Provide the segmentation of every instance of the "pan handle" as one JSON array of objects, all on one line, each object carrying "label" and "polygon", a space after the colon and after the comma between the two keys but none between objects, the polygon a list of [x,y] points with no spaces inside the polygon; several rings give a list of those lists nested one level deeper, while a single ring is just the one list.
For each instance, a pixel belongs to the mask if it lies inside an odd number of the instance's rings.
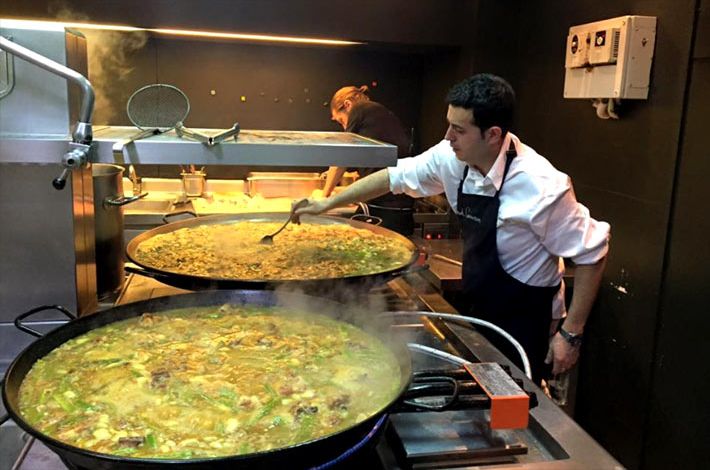
[{"label": "pan handle", "polygon": [[383,219],[379,217],[367,214],[356,214],[352,216],[351,215],[350,220],[353,220],[368,223],[377,226],[382,225]]},{"label": "pan handle", "polygon": [[122,206],[134,202],[139,199],[146,197],[149,193],[146,192],[139,195],[131,196],[128,197],[124,196],[109,197],[105,198],[103,202],[104,206]]},{"label": "pan handle", "polygon": [[41,338],[44,334],[23,324],[21,321],[32,315],[41,311],[53,309],[59,311],[72,320],[76,320],[77,316],[65,308],[59,305],[46,305],[44,306],[36,307],[18,316],[14,321],[14,325],[20,330],[33,336]]},{"label": "pan handle", "polygon": [[416,264],[401,271],[397,271],[390,273],[391,278],[397,278],[402,276],[407,275],[423,272],[429,269],[429,264]]},{"label": "pan handle", "polygon": [[[459,396],[459,384],[457,380],[451,377],[442,376],[436,377],[428,377],[429,383],[412,383],[405,393],[402,405],[406,405],[407,408],[418,411],[445,411],[456,402]],[[423,397],[435,395],[437,396],[450,391],[450,393],[442,404],[438,405],[431,405],[422,403],[418,403],[411,400],[413,398]]]},{"label": "pan handle", "polygon": [[163,222],[166,224],[170,223],[169,219],[175,216],[187,214],[195,218],[199,217],[195,212],[188,210],[181,210],[183,211],[178,211],[169,213],[164,215],[162,218]]},{"label": "pan handle", "polygon": [[[7,414],[0,415],[0,425],[1,425],[6,422],[9,418],[9,414],[5,413]],[[4,386],[5,380],[3,377],[1,380],[0,378],[0,390],[2,390]]]},{"label": "pan handle", "polygon": [[139,267],[131,265],[126,264],[123,269],[127,272],[144,276],[150,277],[157,280],[161,282],[166,282],[172,278],[167,275],[160,273],[155,272]]}]

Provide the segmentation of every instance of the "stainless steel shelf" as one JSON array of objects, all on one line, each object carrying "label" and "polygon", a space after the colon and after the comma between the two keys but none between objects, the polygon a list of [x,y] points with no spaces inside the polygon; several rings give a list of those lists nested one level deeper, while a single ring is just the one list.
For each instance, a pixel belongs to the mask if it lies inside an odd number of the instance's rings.
[{"label": "stainless steel shelf", "polygon": [[[94,128],[94,139],[95,151],[92,157],[92,162],[127,164],[172,164],[288,166],[320,167],[333,165],[338,166],[379,167],[396,165],[397,147],[351,133],[336,132],[242,130],[236,139],[230,139],[212,147],[186,138],[180,138],[173,131],[134,142],[128,145],[120,152],[113,152],[113,145],[134,135],[139,131],[132,127],[107,126]],[[58,163],[68,148],[69,136],[43,135],[0,135],[0,163]],[[220,129],[194,129],[207,135],[218,134]]]}]

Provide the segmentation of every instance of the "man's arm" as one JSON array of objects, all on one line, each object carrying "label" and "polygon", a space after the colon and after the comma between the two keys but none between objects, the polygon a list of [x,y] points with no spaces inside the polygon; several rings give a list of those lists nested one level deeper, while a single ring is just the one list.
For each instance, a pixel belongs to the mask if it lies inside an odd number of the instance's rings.
[{"label": "man's arm", "polygon": [[334,189],[341,180],[342,177],[346,170],[346,168],[331,166],[327,173],[325,182],[323,192],[324,197],[329,197]]},{"label": "man's arm", "polygon": [[[587,320],[601,284],[602,277],[606,264],[606,256],[596,263],[591,265],[579,265],[575,267],[573,296],[569,310],[563,324],[565,331],[574,334],[582,334]],[[572,368],[577,361],[579,354],[579,347],[571,345],[558,331],[554,336],[552,341],[553,363],[553,374],[561,373]]]},{"label": "man's arm", "polygon": [[295,219],[298,220],[298,216],[305,214],[319,214],[337,207],[345,206],[356,202],[365,201],[385,194],[389,192],[389,174],[387,169],[385,168],[357,181],[350,185],[343,191],[336,195],[323,200],[314,201],[311,198],[308,205],[295,211]]}]

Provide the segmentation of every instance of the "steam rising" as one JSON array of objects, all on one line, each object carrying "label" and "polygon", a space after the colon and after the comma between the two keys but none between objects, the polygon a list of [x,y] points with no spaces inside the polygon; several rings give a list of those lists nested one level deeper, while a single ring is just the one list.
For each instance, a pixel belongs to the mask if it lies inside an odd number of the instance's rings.
[{"label": "steam rising", "polygon": [[[146,32],[120,32],[103,30],[81,29],[81,33],[86,37],[88,62],[89,79],[93,87],[96,95],[94,116],[94,124],[114,124],[121,119],[125,108],[127,97],[122,95],[119,91],[125,88],[124,84],[134,69],[128,65],[133,54],[145,46],[148,36]],[[58,20],[87,22],[91,20],[86,15],[72,11],[64,4],[56,13]]]}]

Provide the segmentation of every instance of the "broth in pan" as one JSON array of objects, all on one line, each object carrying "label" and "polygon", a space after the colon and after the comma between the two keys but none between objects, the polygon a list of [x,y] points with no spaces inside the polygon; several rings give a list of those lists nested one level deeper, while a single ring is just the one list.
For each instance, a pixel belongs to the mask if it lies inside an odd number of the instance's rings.
[{"label": "broth in pan", "polygon": [[46,435],[73,446],[102,453],[134,457],[183,459],[215,457],[257,452],[297,444],[349,428],[381,410],[396,397],[401,387],[401,370],[396,356],[378,339],[351,325],[319,315],[297,313],[279,308],[227,306],[217,307],[197,307],[141,316],[103,326],[68,341],[35,363],[20,387],[20,411],[26,421]]}]

